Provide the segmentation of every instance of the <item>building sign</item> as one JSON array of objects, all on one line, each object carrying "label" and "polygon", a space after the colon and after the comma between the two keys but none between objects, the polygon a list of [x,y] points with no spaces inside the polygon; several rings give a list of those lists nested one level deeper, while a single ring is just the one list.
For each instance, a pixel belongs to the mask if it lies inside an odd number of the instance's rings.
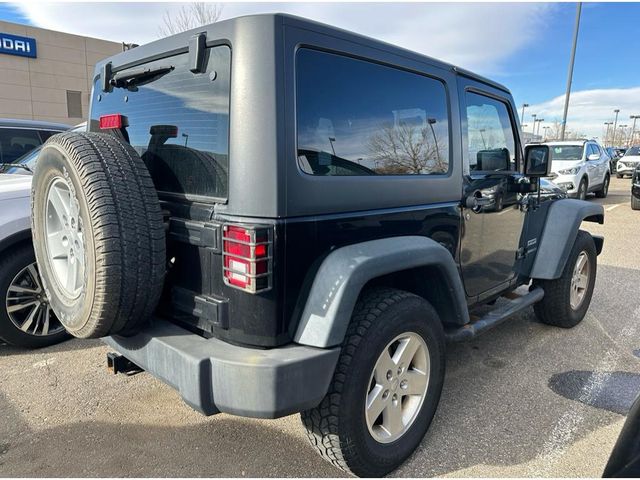
[{"label": "building sign", "polygon": [[33,38],[24,37],[10,34],[0,33],[0,53],[5,54],[36,58],[36,40]]}]

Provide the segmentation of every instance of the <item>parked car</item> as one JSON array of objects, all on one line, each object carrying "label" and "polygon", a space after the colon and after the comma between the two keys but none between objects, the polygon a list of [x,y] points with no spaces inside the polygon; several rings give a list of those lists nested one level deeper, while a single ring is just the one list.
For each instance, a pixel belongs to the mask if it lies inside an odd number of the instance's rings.
[{"label": "parked car", "polygon": [[588,192],[595,192],[597,197],[603,198],[607,197],[610,180],[610,172],[609,159],[596,140],[579,140],[577,141],[557,141],[545,143],[553,150],[553,163],[551,168],[552,172],[549,179],[566,191],[570,197],[585,199]]},{"label": "parked car", "polygon": [[[33,251],[30,226],[30,196],[32,175],[40,151],[42,147],[38,146],[12,163],[4,165],[0,171],[0,300],[0,340],[13,345],[31,348],[49,346],[69,338],[63,326],[52,312],[42,285]],[[86,124],[82,124],[73,131],[86,130]]]},{"label": "parked car", "polygon": [[[532,305],[541,322],[567,329],[583,320],[594,292],[597,258],[605,240],[580,229],[582,221],[604,222],[603,205],[569,198],[537,202],[537,178],[547,176],[555,151],[550,145],[521,146],[516,103],[505,86],[428,57],[329,26],[285,15],[258,15],[222,21],[129,50],[97,63],[88,132],[56,135],[42,148],[34,177],[32,218],[36,255],[51,306],[71,334],[84,338],[101,338],[119,353],[107,357],[115,373],[139,366],[178,390],[189,405],[207,415],[223,412],[250,417],[273,418],[299,412],[312,444],[323,457],[345,470],[361,476],[384,476],[403,462],[420,443],[436,413],[445,374],[445,343],[471,339]],[[499,213],[491,196],[499,188],[503,193]]]},{"label": "parked car", "polygon": [[0,119],[0,163],[12,163],[17,159],[43,143],[53,134],[68,130],[70,126],[56,123],[26,120],[6,119]]},{"label": "parked car", "polygon": [[632,176],[631,187],[631,208],[634,210],[640,210],[640,163],[638,163]]},{"label": "parked car", "polygon": [[616,169],[616,164],[619,156],[617,151],[613,148],[611,147],[608,147],[604,148],[605,152],[609,158],[610,167],[610,171],[611,173],[615,173]]},{"label": "parked car", "polygon": [[618,178],[622,178],[623,176],[627,175],[631,176],[636,168],[640,163],[640,146],[635,146],[628,149],[623,156],[620,157],[617,163],[617,172],[616,174]]}]

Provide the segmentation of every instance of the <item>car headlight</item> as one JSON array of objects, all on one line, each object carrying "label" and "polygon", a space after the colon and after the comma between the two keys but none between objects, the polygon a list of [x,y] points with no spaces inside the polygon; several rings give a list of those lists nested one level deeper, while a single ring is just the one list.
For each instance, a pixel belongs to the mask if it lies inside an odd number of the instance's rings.
[{"label": "car headlight", "polygon": [[574,175],[578,173],[580,171],[580,167],[571,167],[573,168],[563,169],[558,171],[559,174],[566,175]]}]

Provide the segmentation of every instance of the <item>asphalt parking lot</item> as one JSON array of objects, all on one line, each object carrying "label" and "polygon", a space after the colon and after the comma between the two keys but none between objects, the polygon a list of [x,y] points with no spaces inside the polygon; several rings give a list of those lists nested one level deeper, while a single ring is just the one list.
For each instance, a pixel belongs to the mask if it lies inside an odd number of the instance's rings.
[{"label": "asphalt parking lot", "polygon": [[[416,454],[393,475],[402,476],[510,476],[597,477],[601,474],[634,396],[640,392],[640,256],[638,252],[640,213],[629,209],[629,180],[613,178],[608,199],[589,199],[606,205],[606,225],[585,225],[589,231],[606,235],[604,250],[599,259],[597,282],[592,305],[583,323],[569,331],[538,324],[531,309],[472,342],[449,346],[447,374],[442,399],[433,425]],[[0,476],[257,476],[341,476],[341,472],[321,460],[308,444],[297,415],[271,421],[244,419],[223,414],[206,418],[187,407],[176,392],[145,373],[129,377],[109,374],[104,367],[107,348],[98,341],[75,340],[35,352],[0,346]]]}]

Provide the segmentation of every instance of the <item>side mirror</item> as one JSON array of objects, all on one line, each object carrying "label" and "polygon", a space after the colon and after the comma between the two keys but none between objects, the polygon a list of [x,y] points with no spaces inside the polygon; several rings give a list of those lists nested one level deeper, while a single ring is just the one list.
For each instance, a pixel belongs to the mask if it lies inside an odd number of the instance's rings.
[{"label": "side mirror", "polygon": [[587,158],[588,161],[596,161],[600,159],[600,155],[598,154],[589,154]]},{"label": "side mirror", "polygon": [[546,145],[527,145],[525,148],[525,156],[524,175],[531,177],[545,177],[549,175],[551,164],[551,149]]}]

